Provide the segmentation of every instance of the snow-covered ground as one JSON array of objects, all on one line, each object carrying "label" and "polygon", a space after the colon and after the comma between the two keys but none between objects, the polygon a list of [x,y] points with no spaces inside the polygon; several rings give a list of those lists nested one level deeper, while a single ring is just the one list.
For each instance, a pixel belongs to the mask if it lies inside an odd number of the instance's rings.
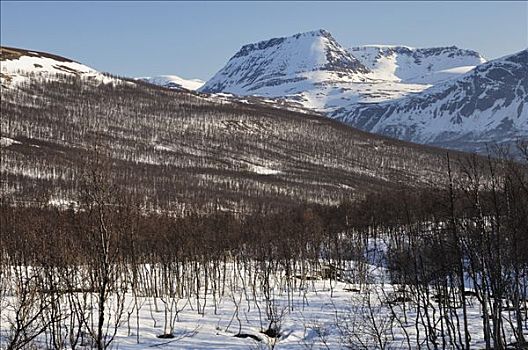
[{"label": "snow-covered ground", "polygon": [[18,141],[7,137],[2,137],[4,136],[0,137],[0,147],[7,147],[14,144],[18,144],[22,143]]},{"label": "snow-covered ground", "polygon": [[266,166],[256,165],[250,164],[249,167],[250,171],[262,175],[275,175],[280,173],[280,170],[272,169]]},{"label": "snow-covered ground", "polygon": [[[425,319],[424,306],[428,307],[428,316],[434,329],[429,329],[429,337],[437,337],[438,345],[442,345],[442,332],[439,325],[443,314],[433,296],[430,300],[417,301],[408,286],[403,294],[401,286],[388,284],[386,271],[377,257],[384,249],[382,242],[370,250],[372,264],[359,265],[352,262],[347,263],[347,273],[342,274],[337,280],[324,278],[326,274],[313,272],[287,279],[283,273],[271,275],[268,293],[260,274],[244,273],[245,268],[228,263],[226,288],[222,295],[219,285],[214,293],[211,284],[206,295],[203,284],[198,294],[177,297],[178,292],[160,292],[157,297],[144,295],[147,289],[135,294],[130,292],[123,293],[120,300],[115,293],[107,309],[111,335],[117,305],[123,305],[123,312],[118,323],[117,331],[112,347],[116,349],[129,350],[150,348],[183,349],[303,349],[385,348],[390,349],[421,348],[415,344],[425,344],[426,331],[422,323]],[[468,299],[468,318],[472,347],[483,347],[482,322],[482,311],[475,297]],[[1,345],[5,346],[10,324],[14,319],[12,306],[16,304],[13,294],[8,290],[7,294],[2,295],[1,333],[3,337]],[[279,337],[271,337],[263,333],[271,325],[279,332]],[[174,327],[172,332],[173,338],[159,338],[160,335],[169,333],[171,321]],[[77,300],[90,300],[94,295],[79,293]],[[505,322],[506,339],[514,340],[507,322]],[[360,275],[367,281],[361,284],[350,283]],[[34,343],[38,346],[43,346],[46,337],[40,336]],[[461,316],[460,306],[449,310]],[[96,302],[86,313],[94,315]],[[509,319],[508,311],[503,313],[505,321]],[[77,348],[89,348],[87,341],[85,345]],[[449,344],[447,335],[444,340]],[[67,298],[63,297],[64,305]]]}]

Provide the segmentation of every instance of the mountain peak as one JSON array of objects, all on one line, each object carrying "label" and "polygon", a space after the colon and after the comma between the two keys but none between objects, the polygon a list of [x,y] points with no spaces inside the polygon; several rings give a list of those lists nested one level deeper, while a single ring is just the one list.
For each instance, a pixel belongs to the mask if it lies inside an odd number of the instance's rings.
[{"label": "mountain peak", "polygon": [[242,46],[240,50],[233,56],[233,58],[246,56],[253,51],[264,50],[275,47],[279,46],[289,40],[291,41],[300,40],[316,40],[316,38],[326,38],[335,42],[335,40],[329,32],[323,29],[311,31],[306,32],[298,33],[294,35],[286,37],[279,37],[248,44]]},{"label": "mountain peak", "polygon": [[303,32],[293,35],[294,37],[309,36],[316,37],[314,36],[332,37],[331,33],[324,29],[319,29],[311,31]]},{"label": "mountain peak", "polygon": [[343,75],[358,76],[368,73],[370,71],[336,41],[329,32],[323,29],[301,33],[287,37],[275,38],[250,44],[244,45],[214,77],[207,82],[201,91],[208,92],[228,92],[240,94],[252,93],[256,90],[265,87],[275,86],[281,83],[306,80],[310,74],[321,71]]}]

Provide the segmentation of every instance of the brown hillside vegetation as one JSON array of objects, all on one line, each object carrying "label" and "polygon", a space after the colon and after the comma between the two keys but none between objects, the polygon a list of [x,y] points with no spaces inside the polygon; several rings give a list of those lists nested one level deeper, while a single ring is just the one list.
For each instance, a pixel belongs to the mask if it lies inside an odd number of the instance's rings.
[{"label": "brown hillside vegetation", "polygon": [[383,189],[397,188],[402,184],[419,187],[443,183],[445,179],[445,151],[398,141],[365,133],[322,117],[262,106],[222,101],[186,92],[173,91],[138,82],[94,85],[85,83],[81,78],[63,76],[61,80],[31,80],[14,88],[2,89],[2,137],[6,138],[2,144],[2,193],[19,201],[49,200],[55,198],[73,201],[79,178],[96,152],[109,169],[109,177],[154,206],[180,210],[182,203],[192,203],[206,208],[208,203],[220,203],[224,208],[239,209],[254,207],[257,203],[291,203],[301,201],[334,204],[345,198],[356,199]]}]

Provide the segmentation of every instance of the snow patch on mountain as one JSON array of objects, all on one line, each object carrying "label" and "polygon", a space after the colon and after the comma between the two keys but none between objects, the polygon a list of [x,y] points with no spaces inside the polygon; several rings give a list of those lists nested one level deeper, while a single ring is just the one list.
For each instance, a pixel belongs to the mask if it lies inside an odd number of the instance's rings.
[{"label": "snow patch on mountain", "polygon": [[276,175],[281,173],[281,171],[269,168],[269,167],[258,165],[251,164],[250,166],[249,164],[249,170],[257,174],[262,175]]},{"label": "snow patch on mountain", "polygon": [[486,62],[485,58],[477,52],[471,50],[461,49],[454,46],[448,47],[422,48],[414,48],[406,46],[367,45],[367,46],[354,47],[350,48],[350,52],[364,65],[369,68],[374,77],[382,80],[408,82],[424,84],[434,84],[455,77],[468,71],[480,64]]},{"label": "snow patch on mountain", "polygon": [[197,79],[188,79],[182,78],[176,75],[162,75],[158,76],[150,77],[145,77],[135,78],[138,80],[144,81],[152,84],[162,86],[167,88],[176,89],[184,89],[193,91],[197,90],[205,84],[205,82],[201,80]]},{"label": "snow patch on mountain", "polygon": [[23,49],[6,47],[0,47],[0,75],[1,85],[5,88],[19,84],[35,77],[42,77],[51,78],[70,75],[74,75],[89,80],[105,84],[115,82],[116,80],[105,75],[90,67],[66,58],[41,52],[31,51]]},{"label": "snow patch on mountain", "polygon": [[11,138],[5,137],[1,136],[3,137],[0,137],[0,147],[8,147],[14,144],[20,144],[22,143],[18,141]]}]

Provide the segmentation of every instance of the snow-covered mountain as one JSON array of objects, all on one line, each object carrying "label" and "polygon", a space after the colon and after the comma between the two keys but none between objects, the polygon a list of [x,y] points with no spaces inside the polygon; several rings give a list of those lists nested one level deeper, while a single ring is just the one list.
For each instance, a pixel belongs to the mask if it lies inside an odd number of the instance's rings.
[{"label": "snow-covered mountain", "polygon": [[485,142],[508,142],[528,135],[526,82],[528,61],[525,51],[517,54],[487,63],[484,57],[477,52],[456,47],[418,48],[376,45],[357,47],[346,50],[326,31],[320,30],[243,46],[216,75],[211,78],[199,91],[214,93],[228,93],[241,96],[257,96],[298,104],[367,131],[421,143],[426,143],[473,151],[481,151]]},{"label": "snow-covered mountain", "polygon": [[159,75],[161,76],[147,77],[141,77],[136,79],[143,81],[156,85],[162,86],[167,88],[176,89],[196,90],[203,86],[205,82],[201,80],[197,79],[185,79],[175,75]]},{"label": "snow-covered mountain", "polygon": [[103,83],[108,83],[115,80],[103,74],[92,68],[67,58],[47,53],[16,48],[6,47],[0,47],[0,79],[2,87],[6,88],[28,80],[30,77],[37,76],[45,77],[49,79],[56,77],[73,75]]},{"label": "snow-covered mountain", "polygon": [[528,48],[518,53],[484,63],[467,73],[453,80],[449,80],[434,86],[420,93],[389,102],[370,104],[360,104],[354,107],[344,108],[331,114],[330,116],[370,132],[378,133],[410,141],[478,151],[488,142],[508,143],[521,138],[528,138]]},{"label": "snow-covered mountain", "polygon": [[359,59],[361,63],[370,69],[379,79],[391,81],[401,81],[413,83],[428,84],[434,84],[464,74],[478,65],[486,62],[483,56],[473,50],[460,49],[454,46],[448,47],[424,48],[413,48],[405,46],[398,46],[370,45],[369,46],[351,47],[350,52]]},{"label": "snow-covered mountain", "polygon": [[315,80],[321,80],[323,75],[335,74],[335,78],[362,80],[364,74],[370,71],[334,40],[328,31],[319,30],[300,34],[289,37],[277,38],[243,46],[230,60],[225,67],[221,70],[201,89],[205,92],[229,92],[242,94],[248,91],[273,94],[276,87],[284,84]]},{"label": "snow-covered mountain", "polygon": [[418,92],[427,87],[419,84],[402,84],[397,81],[384,81],[383,88],[379,83],[379,79],[362,63],[334,39],[330,33],[324,30],[318,30],[299,34],[289,37],[277,38],[243,46],[216,75],[211,78],[199,91],[210,93],[228,93],[245,96],[250,95],[282,99],[298,103],[304,107],[325,112],[361,101],[381,101],[402,96],[410,92]]},{"label": "snow-covered mountain", "polygon": [[245,96],[249,95],[260,96],[298,103],[303,107],[326,113],[362,102],[378,102],[396,99],[411,93],[421,92],[435,82],[455,76],[472,68],[484,60],[477,52],[455,48],[415,49],[404,47],[363,47],[346,50],[326,30],[319,30],[286,37],[273,39],[243,46],[216,75],[206,82],[199,91],[213,93],[221,92]]}]

